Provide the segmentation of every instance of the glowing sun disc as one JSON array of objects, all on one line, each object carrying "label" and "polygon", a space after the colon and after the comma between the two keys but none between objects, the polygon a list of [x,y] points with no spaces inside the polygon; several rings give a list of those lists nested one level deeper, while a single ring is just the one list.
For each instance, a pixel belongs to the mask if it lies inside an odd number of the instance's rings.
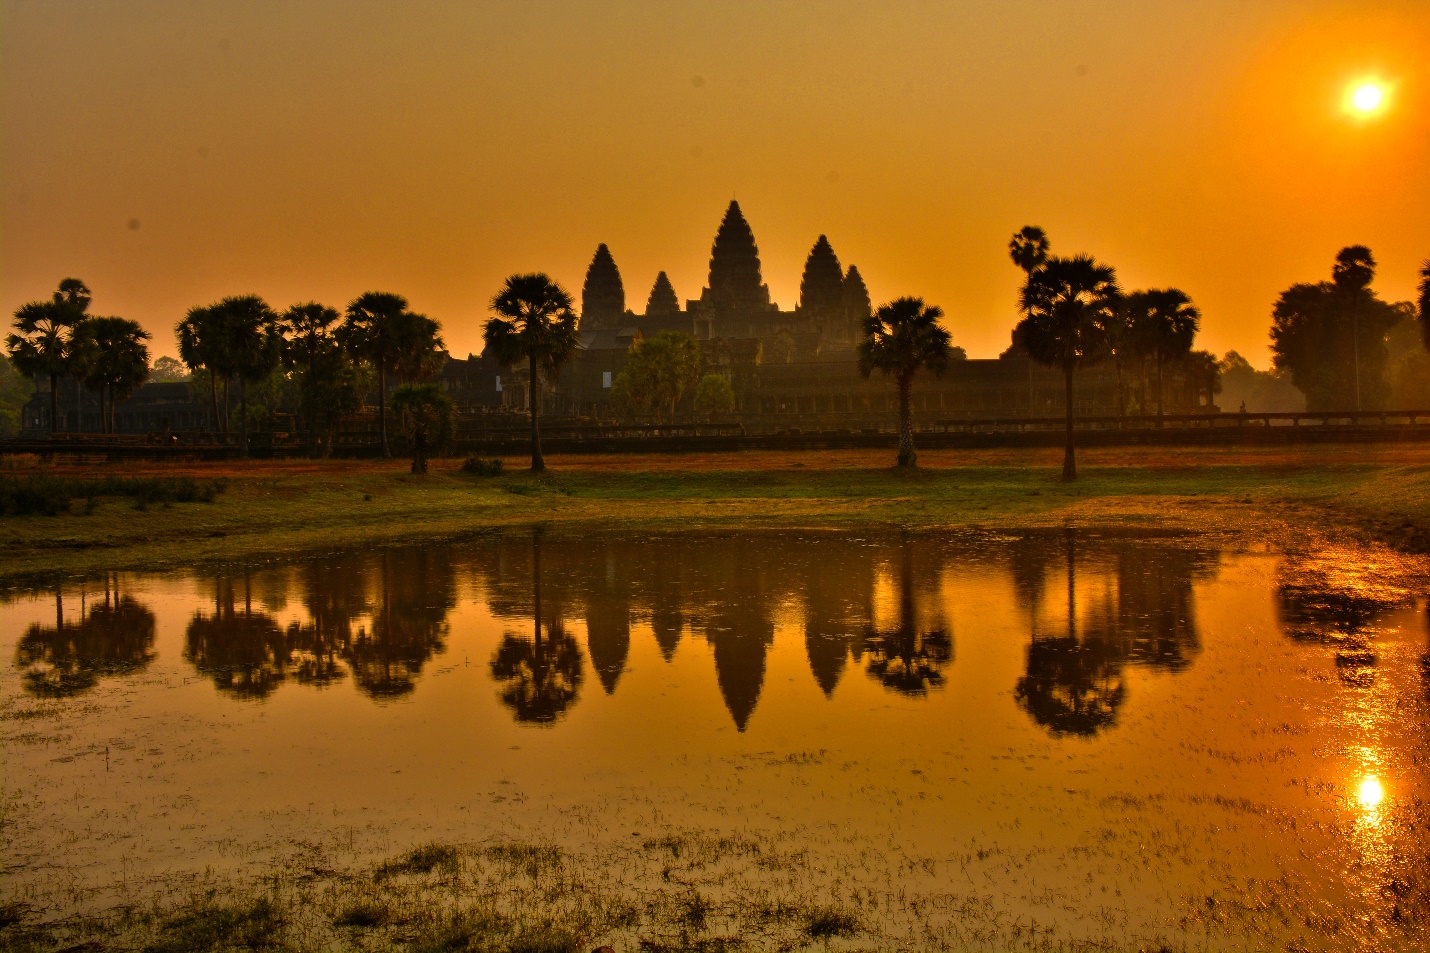
[{"label": "glowing sun disc", "polygon": [[1381,782],[1377,777],[1372,775],[1365,778],[1360,785],[1358,796],[1361,806],[1368,810],[1372,810],[1379,806],[1384,796],[1384,791]]},{"label": "glowing sun disc", "polygon": [[1371,113],[1381,108],[1385,101],[1385,90],[1380,84],[1373,82],[1364,82],[1355,87],[1352,92],[1350,99],[1352,107],[1358,112],[1365,114]]}]

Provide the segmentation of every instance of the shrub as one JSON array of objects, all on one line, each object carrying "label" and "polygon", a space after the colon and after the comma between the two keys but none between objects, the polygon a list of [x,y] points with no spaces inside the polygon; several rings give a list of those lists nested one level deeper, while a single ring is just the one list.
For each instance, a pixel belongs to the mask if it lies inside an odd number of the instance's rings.
[{"label": "shrub", "polygon": [[500,458],[486,458],[468,457],[461,466],[462,472],[482,477],[494,477],[502,475],[504,471],[504,461]]},{"label": "shrub", "polygon": [[82,499],[86,501],[84,513],[92,513],[95,499],[102,497],[118,497],[131,499],[138,510],[153,504],[162,504],[212,501],[213,497],[226,489],[227,482],[222,479],[201,482],[190,477],[164,478],[145,477],[61,478],[31,475],[23,477],[0,476],[0,516],[53,515],[71,511],[71,500]]}]

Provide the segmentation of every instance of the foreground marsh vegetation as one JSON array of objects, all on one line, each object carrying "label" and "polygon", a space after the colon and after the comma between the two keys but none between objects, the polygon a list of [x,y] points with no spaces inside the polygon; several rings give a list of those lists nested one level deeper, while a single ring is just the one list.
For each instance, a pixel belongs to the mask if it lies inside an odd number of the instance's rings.
[{"label": "foreground marsh vegetation", "polygon": [[[129,464],[43,467],[36,461],[12,463],[6,485],[46,485],[50,495],[73,493],[68,508],[57,499],[50,508],[56,515],[7,517],[0,522],[0,576],[124,569],[152,569],[382,542],[449,537],[535,522],[638,527],[870,526],[1014,528],[1066,525],[1176,528],[1204,532],[1242,532],[1279,537],[1311,530],[1348,530],[1413,549],[1430,548],[1430,448],[1409,445],[1388,447],[1335,446],[1298,449],[1106,449],[1085,451],[1082,480],[1064,486],[1048,451],[927,451],[915,472],[894,472],[882,452],[746,453],[720,455],[579,456],[553,458],[551,471],[537,476],[517,468],[463,468],[460,461],[435,461],[430,477],[411,477],[401,463],[280,461],[233,464]],[[143,487],[163,489],[154,499],[171,505],[134,516],[144,503]],[[78,484],[85,481],[120,488],[99,494]],[[181,501],[208,498],[211,506]]]}]

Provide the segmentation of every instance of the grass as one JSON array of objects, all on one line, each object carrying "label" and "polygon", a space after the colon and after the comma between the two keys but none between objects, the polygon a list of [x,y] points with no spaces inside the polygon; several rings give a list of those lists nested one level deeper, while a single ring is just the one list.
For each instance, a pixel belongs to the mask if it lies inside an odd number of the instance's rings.
[{"label": "grass", "polygon": [[209,503],[174,500],[136,516],[129,497],[97,496],[87,510],[0,518],[0,579],[127,569],[151,570],[379,543],[453,537],[533,523],[606,526],[626,529],[891,526],[1013,529],[1065,525],[1160,528],[1243,534],[1273,541],[1308,529],[1362,532],[1405,547],[1430,550],[1430,445],[1283,448],[1098,448],[1080,453],[1080,480],[1070,485],[1058,481],[1059,455],[1043,450],[925,451],[918,470],[902,474],[889,467],[889,454],[875,451],[556,457],[541,476],[522,469],[524,461],[508,460],[500,477],[464,473],[461,461],[434,461],[431,476],[414,478],[402,461],[254,461],[243,464],[146,464],[10,469],[5,480],[119,486],[157,485],[227,487]]}]

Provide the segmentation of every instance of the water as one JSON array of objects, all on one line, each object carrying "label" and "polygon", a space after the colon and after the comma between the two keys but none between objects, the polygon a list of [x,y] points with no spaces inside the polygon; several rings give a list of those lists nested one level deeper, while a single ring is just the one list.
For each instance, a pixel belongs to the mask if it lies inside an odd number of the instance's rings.
[{"label": "water", "polygon": [[[716,897],[807,895],[858,908],[873,934],[916,945],[1069,944],[1416,948],[1430,931],[1430,676],[1423,563],[1373,548],[1289,553],[1220,550],[1194,537],[1059,532],[1007,537],[892,533],[568,535],[538,531],[453,544],[341,553],[288,564],[177,575],[114,574],[11,595],[1,608],[4,762],[4,896],[55,911],[97,910],[226,871],[255,875],[278,864],[372,862],[421,842],[554,844],[622,890],[660,890],[676,871]],[[681,840],[743,846],[702,867],[668,846]]]}]

